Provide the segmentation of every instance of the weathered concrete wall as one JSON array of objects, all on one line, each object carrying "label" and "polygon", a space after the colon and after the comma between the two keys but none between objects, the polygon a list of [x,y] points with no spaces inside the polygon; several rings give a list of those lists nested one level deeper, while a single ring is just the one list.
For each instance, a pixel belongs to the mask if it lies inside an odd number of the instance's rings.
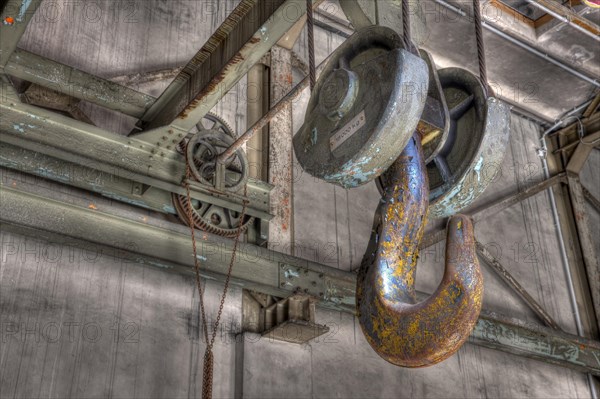
[{"label": "weathered concrete wall", "polygon": [[[2,247],[0,270],[0,398],[68,397],[79,398],[174,398],[199,397],[204,343],[199,327],[197,293],[193,279],[95,254],[93,246],[86,251],[59,246],[3,231],[0,235]],[[234,288],[229,295],[215,351],[215,396],[256,398],[363,397],[590,397],[590,392],[583,374],[467,344],[456,355],[438,366],[416,370],[400,369],[381,360],[366,343],[355,319],[347,314],[318,310],[318,322],[331,326],[330,333],[304,346],[269,341],[249,334],[236,338],[241,322],[241,292]],[[55,24],[33,25],[22,43],[24,48],[94,73],[106,76],[181,66],[197,50],[237,1],[215,2],[216,10],[205,24],[195,23],[204,2],[182,1],[167,6],[160,2],[135,2],[141,22],[133,24],[118,23],[114,31],[106,14],[95,25],[85,19],[59,20]],[[547,195],[542,193],[478,224],[476,234],[567,332],[575,332]],[[373,213],[379,197],[373,184],[347,191],[314,179],[294,167],[294,232],[297,255],[349,271],[358,267],[370,233]],[[535,125],[516,116],[512,121],[513,132],[503,165],[489,165],[490,188],[474,208],[541,180],[541,164],[535,153],[539,131]],[[484,307],[538,323],[535,315],[483,264],[485,283]],[[432,293],[442,276],[444,242],[422,253],[417,278],[418,289]],[[244,83],[217,108],[239,134],[245,127]],[[92,121],[117,133],[128,132],[133,121],[85,104]],[[317,62],[336,48],[343,39],[318,30]],[[220,284],[206,283],[210,315],[215,315]],[[301,125],[307,94],[294,105],[294,129]],[[135,88],[156,95],[168,82],[156,82]],[[307,53],[304,34],[295,49],[301,59]],[[75,196],[82,193],[48,184],[48,189]],[[600,187],[597,175],[588,172],[589,189]],[[458,62],[454,59],[438,58],[444,66]],[[126,18],[126,9],[121,8],[117,18]],[[142,213],[152,223],[156,215]],[[429,230],[441,224],[432,220]],[[107,10],[110,2],[99,2]]]}]

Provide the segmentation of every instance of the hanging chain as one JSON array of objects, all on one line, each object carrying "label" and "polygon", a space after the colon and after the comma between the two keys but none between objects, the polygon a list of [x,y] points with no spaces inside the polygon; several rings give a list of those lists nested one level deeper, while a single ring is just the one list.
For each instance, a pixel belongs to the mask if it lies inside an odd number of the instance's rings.
[{"label": "hanging chain", "polygon": [[199,296],[200,309],[202,320],[202,325],[207,346],[205,351],[203,372],[202,389],[202,399],[212,399],[213,363],[214,358],[212,352],[224,306],[225,301],[228,290],[233,267],[235,260],[240,237],[242,232],[243,221],[245,217],[248,202],[245,198],[247,197],[247,185],[244,186],[244,200],[236,237],[235,238],[231,258],[226,277],[218,311],[211,337],[209,340],[208,329],[208,324],[206,316],[203,291],[201,283],[200,272],[200,265],[197,253],[197,248],[193,216],[193,208],[191,204],[190,180],[192,175],[191,170],[190,161],[186,156],[186,181],[185,186],[187,198],[189,205],[187,215],[191,233],[196,279],[196,283]]},{"label": "hanging chain", "polygon": [[316,68],[315,63],[314,40],[314,28],[313,5],[312,0],[306,0],[307,14],[307,25],[309,61],[309,70],[310,90],[313,91],[316,81]]},{"label": "hanging chain", "polygon": [[483,84],[487,87],[488,84],[487,79],[487,73],[485,53],[482,26],[482,21],[480,5],[480,0],[473,0],[473,6],[475,30],[476,38],[479,69],[480,78]]}]

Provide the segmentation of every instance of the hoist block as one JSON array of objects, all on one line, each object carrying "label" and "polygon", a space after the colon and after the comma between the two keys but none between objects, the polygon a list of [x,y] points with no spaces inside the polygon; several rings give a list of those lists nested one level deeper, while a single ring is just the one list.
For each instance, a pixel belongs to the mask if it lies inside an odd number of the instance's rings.
[{"label": "hoist block", "polygon": [[332,55],[313,90],[307,109],[304,123],[293,140],[296,157],[304,170],[314,176],[346,188],[355,187],[369,182],[385,171],[399,156],[418,124],[426,101],[429,76],[427,64],[419,57],[404,49],[401,38],[391,29],[380,26],[371,26],[358,31],[342,44]]},{"label": "hoist block", "polygon": [[442,141],[429,143],[437,148],[433,150],[425,148],[425,152],[432,151],[436,155],[427,164],[430,192],[430,215],[437,218],[450,216],[464,209],[471,204],[483,193],[495,176],[501,166],[510,133],[510,110],[508,105],[494,97],[488,96],[487,90],[477,77],[464,69],[456,68],[447,68],[438,71],[439,78],[448,108],[450,117],[450,127],[448,135]]},{"label": "hoist block", "polygon": [[[510,109],[506,104],[494,97],[488,96],[487,90],[477,77],[468,71],[458,68],[448,68],[437,71],[431,78],[430,85],[440,84],[442,96],[439,100],[446,109],[447,121],[445,129],[440,129],[440,133],[427,135],[423,134],[423,151],[426,161],[429,186],[429,216],[436,218],[447,217],[457,213],[471,205],[485,190],[493,180],[501,165],[510,132]],[[382,176],[376,180],[381,194],[389,183]],[[428,101],[432,100],[436,95],[428,95]],[[423,116],[419,126],[427,126],[423,121]],[[429,111],[427,105],[424,114]],[[421,53],[427,61],[426,54]]]}]

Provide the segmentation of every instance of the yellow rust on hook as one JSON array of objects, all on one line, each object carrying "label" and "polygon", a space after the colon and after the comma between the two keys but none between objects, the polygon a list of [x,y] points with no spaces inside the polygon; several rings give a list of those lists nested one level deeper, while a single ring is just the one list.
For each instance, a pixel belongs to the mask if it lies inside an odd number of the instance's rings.
[{"label": "yellow rust on hook", "polygon": [[428,204],[428,183],[419,136],[415,134],[400,156],[384,175],[383,180],[387,188],[375,215],[372,235],[359,272],[357,287],[357,311],[361,327],[368,342],[379,355],[391,363],[405,367],[422,367],[435,364],[454,354],[467,339],[475,324],[480,313],[483,293],[483,281],[477,258],[472,221],[464,215],[454,216],[448,221],[445,272],[442,281],[434,294],[424,301],[417,304],[414,286],[419,244],[426,224]]}]

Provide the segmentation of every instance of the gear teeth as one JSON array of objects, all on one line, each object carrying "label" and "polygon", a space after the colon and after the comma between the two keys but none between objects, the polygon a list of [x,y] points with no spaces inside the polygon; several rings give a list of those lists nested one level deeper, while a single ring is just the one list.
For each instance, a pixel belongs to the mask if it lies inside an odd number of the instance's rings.
[{"label": "gear teeth", "polygon": [[[237,137],[232,128],[225,120],[213,112],[210,112],[204,116],[203,119],[208,119],[212,121],[218,121],[224,128],[224,133],[233,138],[236,139]],[[180,141],[176,148],[180,154],[185,154],[185,148],[189,140],[196,134],[203,134],[201,133],[211,130],[209,129],[200,129],[198,123],[197,125],[198,133],[188,133],[184,139]]]},{"label": "gear teeth", "polygon": [[[192,207],[193,213],[192,211],[194,222],[194,227],[200,230],[213,234],[228,238],[235,238],[238,232],[238,226],[230,229],[227,229],[213,225],[211,221],[204,218],[196,212],[196,210]],[[184,195],[173,194],[172,196],[175,209],[180,219],[189,227],[188,214],[190,203]],[[244,233],[253,222],[255,218],[246,216],[246,221],[242,223],[241,233]]]},{"label": "gear teeth", "polygon": [[212,112],[209,112],[204,118],[217,121],[224,126],[225,133],[235,139],[237,138],[236,134],[235,134],[233,129],[223,118]]}]

